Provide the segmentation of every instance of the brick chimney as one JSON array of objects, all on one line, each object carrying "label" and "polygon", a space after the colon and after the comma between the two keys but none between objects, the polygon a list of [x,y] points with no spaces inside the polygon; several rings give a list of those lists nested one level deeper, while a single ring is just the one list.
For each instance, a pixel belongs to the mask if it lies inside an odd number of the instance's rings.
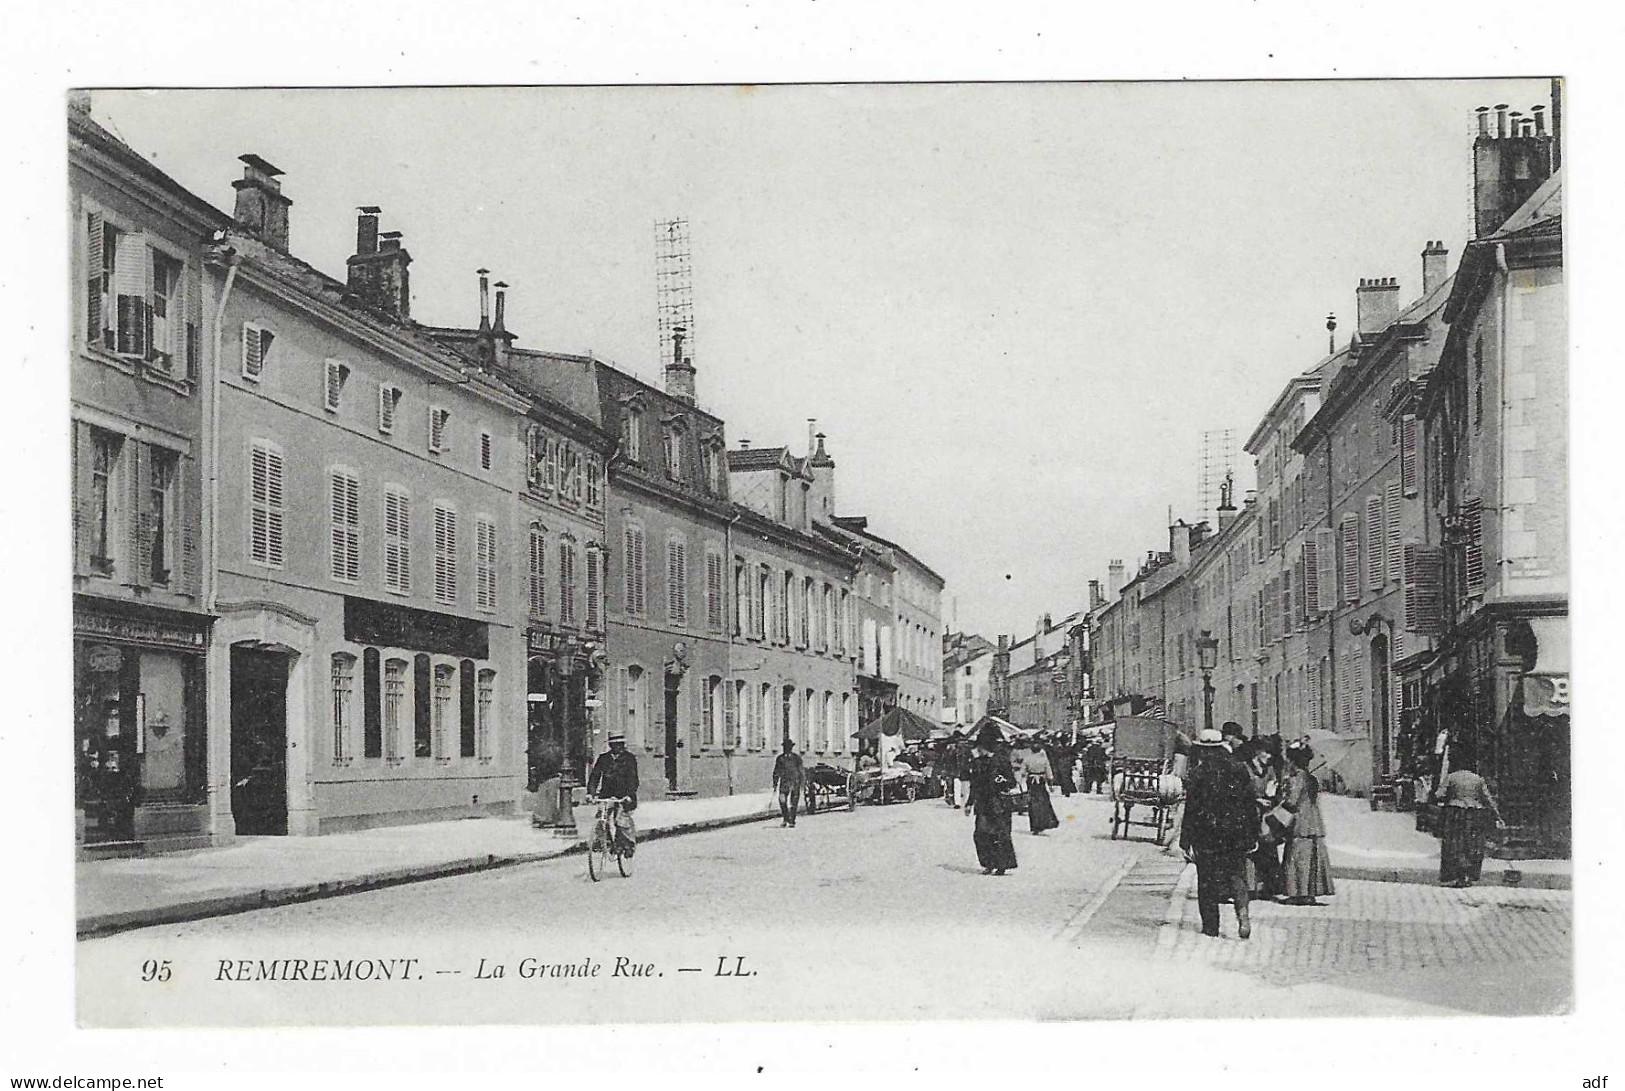
[{"label": "brick chimney", "polygon": [[231,183],[236,191],[234,218],[243,228],[268,245],[287,253],[289,240],[289,209],[292,200],[281,194],[278,178],[283,172],[257,155],[244,153],[238,159],[245,164],[243,177]]},{"label": "brick chimney", "polygon": [[1547,132],[1543,106],[1533,107],[1533,120],[1523,119],[1517,111],[1509,116],[1507,104],[1497,104],[1492,128],[1489,106],[1477,108],[1477,134],[1473,147],[1475,238],[1493,234],[1555,170],[1555,150],[1553,136]]},{"label": "brick chimney", "polygon": [[402,320],[410,318],[409,253],[401,247],[401,232],[378,232],[380,209],[376,206],[361,206],[358,216],[356,253],[347,260],[347,282],[350,293],[368,306]]},{"label": "brick chimney", "polygon": [[1423,285],[1422,292],[1424,296],[1429,295],[1448,278],[1448,251],[1440,240],[1430,240],[1421,255],[1423,264],[1422,277]]},{"label": "brick chimney", "polygon": [[1091,610],[1105,604],[1106,600],[1102,590],[1102,585],[1100,579],[1089,579],[1088,584],[1088,602]]},{"label": "brick chimney", "polygon": [[1356,293],[1357,317],[1357,332],[1362,339],[1368,340],[1378,335],[1399,316],[1399,283],[1395,277],[1362,278]]},{"label": "brick chimney", "polygon": [[1122,559],[1112,559],[1108,566],[1108,579],[1107,588],[1110,598],[1117,599],[1125,583],[1125,565]]},{"label": "brick chimney", "polygon": [[694,405],[696,401],[696,382],[692,356],[685,353],[689,334],[685,327],[678,326],[673,329],[672,344],[672,357],[664,366],[665,392],[688,405]]}]

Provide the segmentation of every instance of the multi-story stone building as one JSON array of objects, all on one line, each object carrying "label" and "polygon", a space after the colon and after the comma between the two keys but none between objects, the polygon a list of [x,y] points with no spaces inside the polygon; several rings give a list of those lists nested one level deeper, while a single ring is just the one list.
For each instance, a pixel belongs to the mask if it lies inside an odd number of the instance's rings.
[{"label": "multi-story stone building", "polygon": [[287,252],[289,205],[274,166],[249,155],[237,188],[236,227],[213,253],[222,349],[215,362],[218,489],[211,549],[218,578],[210,695],[218,711],[219,770],[231,779],[217,822],[239,833],[314,833],[513,809],[524,771],[523,604],[516,498],[523,477],[518,422],[529,403],[501,381],[426,334],[410,317],[409,256],[396,232],[380,233],[377,209],[363,208],[345,283],[332,279]]},{"label": "multi-story stone building", "polygon": [[1405,423],[1422,431],[1423,468],[1415,485],[1426,501],[1422,540],[1405,546],[1405,629],[1435,636],[1438,646],[1423,655],[1410,650],[1401,666],[1409,701],[1412,769],[1427,783],[1449,768],[1452,749],[1471,752],[1497,794],[1510,826],[1507,855],[1568,853],[1570,841],[1570,748],[1568,508],[1567,334],[1562,231],[1561,147],[1537,105],[1529,121],[1481,110],[1474,149],[1476,236],[1468,245],[1442,311],[1449,328],[1438,366],[1418,381]]},{"label": "multi-story stone building", "polygon": [[879,631],[883,635],[890,628],[890,659],[895,668],[896,704],[937,724],[941,718],[941,597],[946,581],[907,549],[874,533],[865,516],[836,516],[835,527],[857,537],[867,549],[877,551],[883,560],[882,571],[889,568],[892,578],[882,594],[873,589],[865,596],[872,606],[884,601],[889,605],[889,614],[880,620]]},{"label": "multi-story stone building", "polygon": [[732,669],[733,700],[744,732],[743,749],[752,785],[765,786],[770,781],[772,756],[786,738],[794,741],[801,752],[820,759],[852,753],[860,719],[854,669],[859,647],[853,623],[852,579],[857,549],[821,528],[814,516],[833,495],[833,466],[820,441],[816,457],[797,458],[781,447],[728,451],[728,465],[736,513],[731,556],[737,602]]},{"label": "multi-story stone building", "polygon": [[603,704],[608,657],[604,603],[608,556],[604,528],[608,492],[605,467],[615,448],[615,437],[603,427],[595,361],[592,357],[517,347],[515,334],[506,328],[504,283],[497,283],[493,318],[486,271],[480,270],[480,323],[474,328],[422,327],[432,335],[524,396],[528,409],[509,448],[522,463],[524,487],[518,491],[517,544],[524,552],[524,599],[526,606],[526,790],[531,793],[556,776],[567,790],[584,782],[591,757],[605,748]]},{"label": "multi-story stone building", "polygon": [[211,582],[203,537],[206,381],[202,366],[206,343],[213,335],[213,288],[203,268],[204,243],[230,219],[178,185],[90,118],[88,101],[80,99],[68,111],[73,336],[69,372],[72,449],[75,800],[81,841],[93,852],[174,849],[206,844],[211,836],[210,799],[225,791],[226,775],[210,763],[205,665],[209,642]]},{"label": "multi-story stone building", "polygon": [[1074,665],[1071,632],[1084,615],[1080,611],[1056,622],[1048,613],[1038,620],[1033,636],[1008,644],[1008,699],[1005,717],[1018,726],[1048,731],[1070,729],[1075,701]]},{"label": "multi-story stone building", "polygon": [[987,711],[989,677],[996,645],[977,634],[961,633],[946,633],[943,638],[942,667],[942,710],[941,721],[945,726],[963,730],[975,724]]},{"label": "multi-story stone building", "polygon": [[728,585],[735,509],[730,500],[723,421],[696,406],[694,367],[678,356],[667,365],[665,391],[604,363],[595,363],[601,420],[620,441],[609,464],[605,537],[614,544],[606,579],[606,631],[613,674],[604,725],[621,727],[645,771],[646,792],[664,788],[672,794],[726,794],[735,780],[732,769],[739,728],[728,716],[727,700],[734,687],[730,664]]}]

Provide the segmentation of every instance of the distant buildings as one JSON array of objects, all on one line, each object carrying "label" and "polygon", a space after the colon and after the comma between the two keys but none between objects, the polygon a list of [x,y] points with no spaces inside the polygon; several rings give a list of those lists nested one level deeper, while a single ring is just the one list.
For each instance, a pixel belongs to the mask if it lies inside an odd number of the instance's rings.
[{"label": "distant buildings", "polygon": [[1151,552],[1130,580],[1114,562],[1109,596],[1089,609],[1092,716],[1098,720],[1156,705],[1189,729],[1200,725],[1204,707],[1194,642],[1208,633],[1219,641],[1213,719],[1236,719],[1251,733],[1310,738],[1324,779],[1385,806],[1423,806],[1442,773],[1471,753],[1500,796],[1512,823],[1509,853],[1567,852],[1569,818],[1566,345],[1558,146],[1541,118],[1508,121],[1504,106],[1493,123],[1483,110],[1474,151],[1476,232],[1453,277],[1442,245],[1429,241],[1422,252],[1421,293],[1404,307],[1395,278],[1363,279],[1356,292],[1356,329],[1349,343],[1288,382],[1245,446],[1257,462],[1258,487],[1237,510],[1227,489],[1215,531],[1205,523],[1171,526],[1168,552]]}]

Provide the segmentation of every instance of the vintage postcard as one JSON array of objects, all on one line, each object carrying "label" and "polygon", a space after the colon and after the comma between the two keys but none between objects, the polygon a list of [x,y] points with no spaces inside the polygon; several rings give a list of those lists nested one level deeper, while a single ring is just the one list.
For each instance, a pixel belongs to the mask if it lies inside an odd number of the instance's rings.
[{"label": "vintage postcard", "polygon": [[1548,78],[1356,81],[74,90],[65,111],[72,541],[72,693],[77,1019],[86,1028],[1555,1015],[1574,1010],[1570,728],[1568,295],[1564,234],[1565,81]]}]

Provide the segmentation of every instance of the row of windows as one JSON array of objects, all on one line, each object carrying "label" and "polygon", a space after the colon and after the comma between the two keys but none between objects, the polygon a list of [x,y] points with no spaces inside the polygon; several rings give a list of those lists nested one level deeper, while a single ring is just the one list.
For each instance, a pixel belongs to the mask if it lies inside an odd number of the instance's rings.
[{"label": "row of windows", "polygon": [[806,575],[799,578],[791,570],[777,571],[764,563],[752,565],[744,557],[734,557],[734,592],[733,631],[736,636],[846,656],[855,643],[849,592]]},{"label": "row of windows", "polygon": [[[284,452],[276,442],[257,438],[250,443],[248,474],[249,509],[247,555],[252,563],[278,569],[284,567],[288,521]],[[352,585],[363,578],[363,498],[359,476],[346,466],[328,469],[329,547],[329,574],[334,580]],[[381,487],[380,519],[382,534],[380,569],[385,590],[403,595],[412,593],[413,577],[411,540],[412,506],[410,495],[399,484],[387,483]],[[458,555],[459,514],[449,501],[436,500],[433,511],[433,598],[440,604],[456,606],[460,600],[460,567]],[[475,516],[474,606],[482,611],[496,611],[498,600],[498,533],[493,517],[481,512]]]},{"label": "row of windows", "polygon": [[[712,495],[722,495],[724,491],[722,440],[720,435],[693,437],[686,420],[679,418],[663,422],[661,436],[662,466],[667,477],[680,482],[697,484]],[[620,453],[631,462],[642,464],[644,459],[645,410],[635,402],[624,409],[621,416],[621,438]],[[698,450],[698,473],[691,476],[688,450],[691,438]]]},{"label": "row of windows", "polygon": [[[583,553],[573,535],[566,533],[558,538],[553,556],[556,573],[555,596],[552,600],[555,615],[560,625],[571,626],[583,623],[588,631],[601,631],[603,627],[602,599],[604,556],[598,543],[588,543]],[[529,529],[528,578],[530,615],[537,619],[547,618],[549,602],[549,530],[541,523],[533,520]],[[584,614],[578,611],[578,593],[584,568]]]},{"label": "row of windows", "polygon": [[379,648],[365,648],[360,659],[359,693],[357,675],[358,657],[345,651],[331,656],[331,761],[338,766],[350,765],[357,757],[397,764],[413,759],[444,763],[460,757],[488,764],[496,753],[495,672],[466,659],[459,662],[436,661],[422,652],[409,659],[395,656],[385,659]]},{"label": "row of windows", "polygon": [[531,426],[527,431],[527,483],[531,490],[571,504],[585,504],[588,509],[601,510],[604,502],[603,466],[597,455],[579,448],[568,440],[550,435],[539,427]]},{"label": "row of windows", "polygon": [[77,566],[85,573],[115,578],[132,585],[162,587],[193,593],[196,557],[182,556],[192,536],[183,532],[184,522],[180,508],[180,453],[164,447],[142,442],[106,429],[82,424],[76,426],[74,526]]}]

